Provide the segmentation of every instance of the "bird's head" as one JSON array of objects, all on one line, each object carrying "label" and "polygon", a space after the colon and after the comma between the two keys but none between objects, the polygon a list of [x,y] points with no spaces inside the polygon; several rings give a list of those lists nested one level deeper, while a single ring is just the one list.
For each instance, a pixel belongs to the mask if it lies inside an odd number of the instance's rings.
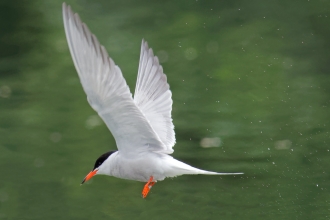
[{"label": "bird's head", "polygon": [[109,151],[109,152],[102,154],[96,161],[94,167],[91,172],[88,173],[88,174],[83,180],[81,184],[81,185],[89,180],[94,176],[97,174],[105,174],[109,172],[106,168],[105,162],[110,156],[112,154],[117,151]]}]

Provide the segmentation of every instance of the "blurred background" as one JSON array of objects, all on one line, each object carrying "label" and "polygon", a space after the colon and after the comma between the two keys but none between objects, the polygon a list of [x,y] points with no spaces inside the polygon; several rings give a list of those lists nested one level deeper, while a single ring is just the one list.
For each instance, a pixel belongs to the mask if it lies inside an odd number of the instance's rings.
[{"label": "blurred background", "polygon": [[330,97],[330,33],[329,18],[330,1],[322,0],[308,1],[261,0],[207,1],[199,0],[179,1],[175,0],[163,1],[132,0],[116,1],[101,0],[67,1],[107,49],[110,55],[121,68],[129,86],[134,91],[142,37],[146,39],[161,61],[173,94],[173,116],[177,141],[173,156],[189,164],[203,169],[224,172],[245,172],[243,176],[184,176],[157,183],[145,200],[140,197],[144,183],[124,180],[99,175],[80,188],[79,183],[92,168],[96,159],[105,152],[116,149],[115,141],[107,128],[88,104],[73,64],[65,38],[62,17],[62,0],[1,0],[0,5],[0,219],[147,219],[330,219],[330,145],[329,111]]}]

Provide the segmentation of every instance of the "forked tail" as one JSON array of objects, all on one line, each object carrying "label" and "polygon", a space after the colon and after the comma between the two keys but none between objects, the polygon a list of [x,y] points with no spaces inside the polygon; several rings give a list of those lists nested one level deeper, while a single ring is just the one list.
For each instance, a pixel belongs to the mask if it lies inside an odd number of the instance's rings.
[{"label": "forked tail", "polygon": [[[209,171],[207,171],[195,168],[196,169],[198,170],[198,173],[195,174],[212,175],[241,175],[245,173],[242,173],[221,173]],[[196,173],[192,173],[194,174]]]},{"label": "forked tail", "polygon": [[187,174],[194,175],[200,174],[205,175],[238,175],[245,174],[241,172],[235,173],[221,173],[210,171],[203,170],[196,168],[177,160],[173,158],[172,157],[170,162],[171,166],[170,172],[167,173],[167,177],[171,177],[183,175]]}]

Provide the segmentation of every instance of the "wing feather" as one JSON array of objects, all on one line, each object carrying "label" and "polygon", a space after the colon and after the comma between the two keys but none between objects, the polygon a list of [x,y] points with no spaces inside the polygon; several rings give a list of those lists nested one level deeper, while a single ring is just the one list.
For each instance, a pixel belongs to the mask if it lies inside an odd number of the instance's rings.
[{"label": "wing feather", "polygon": [[[115,139],[119,151],[128,153],[147,150],[152,151],[163,152],[166,147],[147,120],[141,111],[134,102],[131,94],[124,78],[123,77],[120,69],[109,56],[105,48],[100,44],[95,36],[90,32],[88,28],[80,19],[78,15],[73,13],[70,7],[63,3],[63,16],[66,35],[72,58],[84,90],[87,95],[88,102],[92,107],[98,113],[112,133]],[[149,68],[153,65],[149,65]]]},{"label": "wing feather", "polygon": [[163,69],[159,62],[158,58],[154,55],[152,50],[144,40],[142,40],[140,59],[139,65],[137,82],[134,97],[134,101],[149,122],[151,126],[165,146],[164,152],[172,153],[175,142],[174,126],[172,122],[171,112],[172,110],[172,94],[169,88],[166,75],[163,73]]}]

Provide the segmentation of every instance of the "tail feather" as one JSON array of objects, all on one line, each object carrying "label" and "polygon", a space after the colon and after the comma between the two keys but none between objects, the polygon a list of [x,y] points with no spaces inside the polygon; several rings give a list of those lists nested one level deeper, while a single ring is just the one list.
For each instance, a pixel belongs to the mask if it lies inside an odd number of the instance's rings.
[{"label": "tail feather", "polygon": [[168,177],[172,177],[177,176],[188,174],[189,175],[196,175],[200,174],[205,175],[238,175],[245,174],[241,172],[237,173],[221,173],[210,171],[203,170],[196,168],[177,160],[173,158],[170,159],[172,159],[170,163],[171,165],[170,173],[169,171],[166,176]]},{"label": "tail feather", "polygon": [[245,174],[241,172],[239,173],[220,173],[211,171],[207,171],[198,169],[199,171],[200,172],[196,174],[211,175],[240,175]]}]

